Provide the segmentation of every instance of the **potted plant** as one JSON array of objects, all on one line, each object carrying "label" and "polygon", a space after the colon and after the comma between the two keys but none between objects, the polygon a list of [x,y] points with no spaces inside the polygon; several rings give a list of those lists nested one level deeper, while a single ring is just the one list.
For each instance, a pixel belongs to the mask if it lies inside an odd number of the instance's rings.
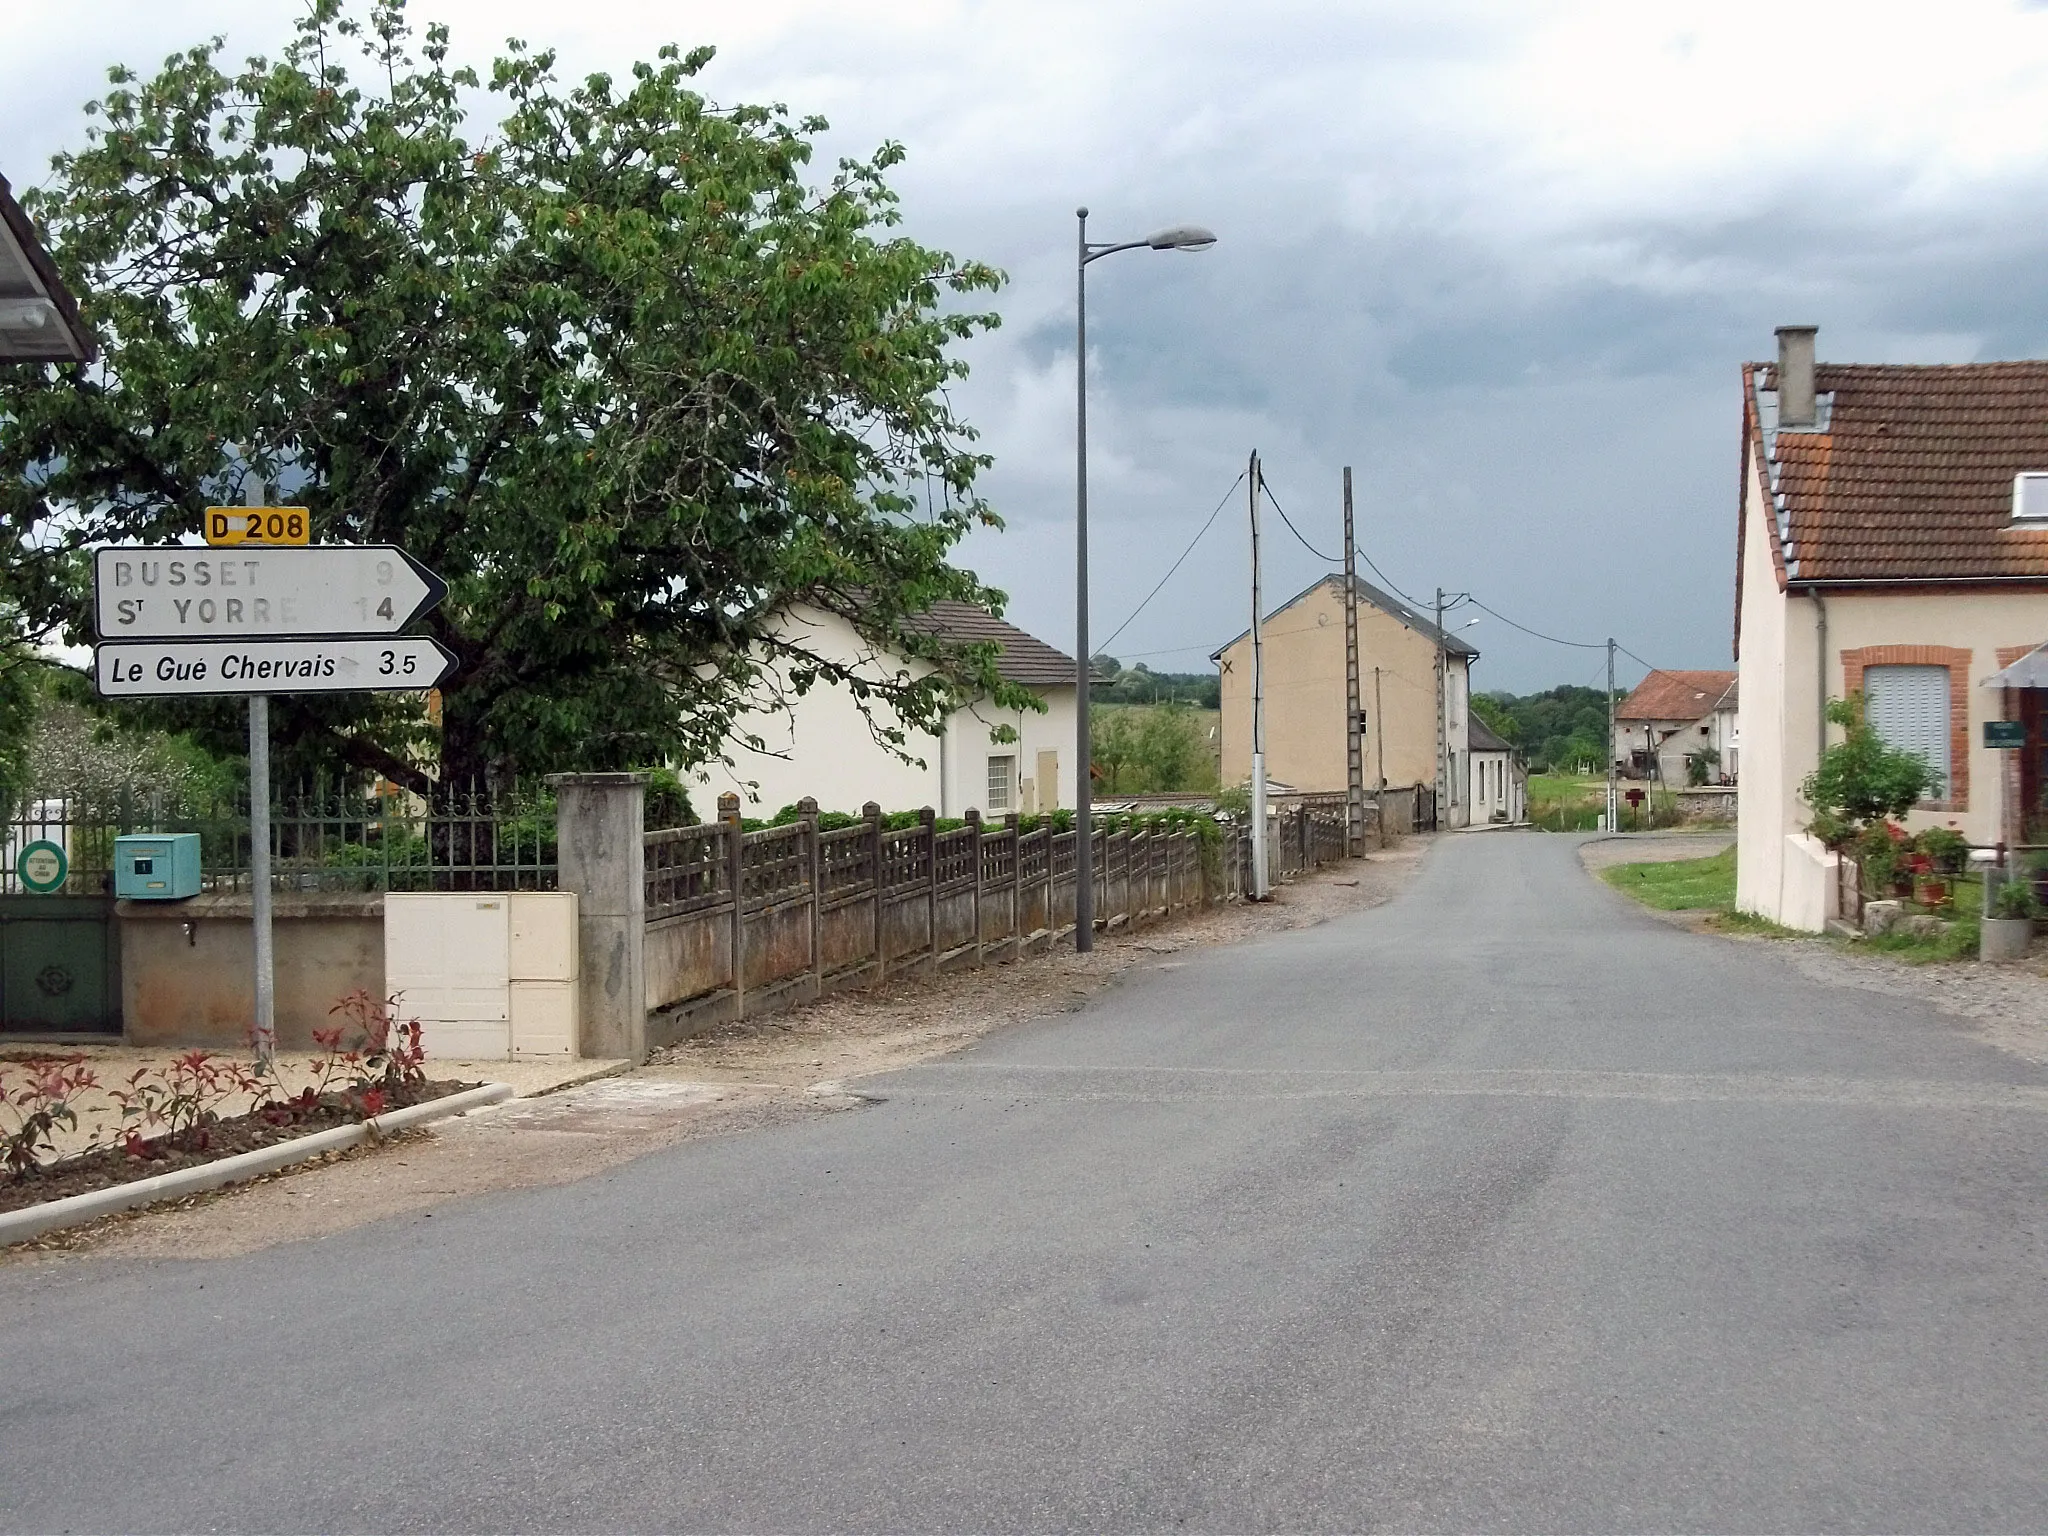
[{"label": "potted plant", "polygon": [[1980,924],[1980,959],[1989,962],[2012,962],[2026,958],[2036,920],[2043,910],[2030,882],[2020,879],[2007,879],[1997,886]]},{"label": "potted plant", "polygon": [[1914,841],[1915,850],[1929,858],[1933,872],[1951,878],[1962,873],[1966,865],[1969,848],[1967,840],[1953,828],[1937,827],[1922,831]]}]

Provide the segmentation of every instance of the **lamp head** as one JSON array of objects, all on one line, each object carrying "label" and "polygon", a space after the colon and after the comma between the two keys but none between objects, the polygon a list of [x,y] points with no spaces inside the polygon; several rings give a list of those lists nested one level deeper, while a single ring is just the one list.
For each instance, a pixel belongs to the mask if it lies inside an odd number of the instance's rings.
[{"label": "lamp head", "polygon": [[1145,243],[1154,250],[1203,250],[1215,244],[1217,238],[1213,232],[1201,226],[1181,225],[1160,230],[1147,237]]}]

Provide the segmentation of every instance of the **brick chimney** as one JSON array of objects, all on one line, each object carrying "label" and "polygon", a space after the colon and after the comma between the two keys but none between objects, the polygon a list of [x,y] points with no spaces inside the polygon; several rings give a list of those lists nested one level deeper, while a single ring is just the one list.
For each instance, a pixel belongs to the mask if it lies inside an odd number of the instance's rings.
[{"label": "brick chimney", "polygon": [[1778,326],[1776,333],[1779,349],[1777,369],[1778,425],[1780,429],[1812,429],[1818,424],[1815,378],[1815,348],[1816,326]]}]

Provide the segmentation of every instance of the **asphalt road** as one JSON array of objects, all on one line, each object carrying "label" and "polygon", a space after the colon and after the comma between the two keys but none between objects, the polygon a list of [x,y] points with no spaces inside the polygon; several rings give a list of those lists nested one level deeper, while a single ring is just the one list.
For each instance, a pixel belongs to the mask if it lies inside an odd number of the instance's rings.
[{"label": "asphalt road", "polygon": [[576,1185],[486,1198],[219,1263],[19,1265],[0,1270],[0,1525],[20,1529],[1200,1529],[1996,1531],[2048,1530],[2048,1072],[1992,1050],[1915,1003],[1804,981],[1771,947],[1683,934],[1625,904],[1578,869],[1569,838],[1489,835],[1445,839],[1403,898],[1320,928],[1162,962],[1066,1016],[866,1085],[887,1102],[787,1127],[680,1146]]}]

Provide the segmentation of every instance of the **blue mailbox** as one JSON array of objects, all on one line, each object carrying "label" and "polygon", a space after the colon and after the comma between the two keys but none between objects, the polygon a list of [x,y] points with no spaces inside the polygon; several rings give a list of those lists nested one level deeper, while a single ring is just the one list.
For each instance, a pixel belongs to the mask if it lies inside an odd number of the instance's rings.
[{"label": "blue mailbox", "polygon": [[201,888],[201,837],[195,833],[172,834],[121,835],[115,839],[115,896],[135,900],[173,900],[199,895]]}]

